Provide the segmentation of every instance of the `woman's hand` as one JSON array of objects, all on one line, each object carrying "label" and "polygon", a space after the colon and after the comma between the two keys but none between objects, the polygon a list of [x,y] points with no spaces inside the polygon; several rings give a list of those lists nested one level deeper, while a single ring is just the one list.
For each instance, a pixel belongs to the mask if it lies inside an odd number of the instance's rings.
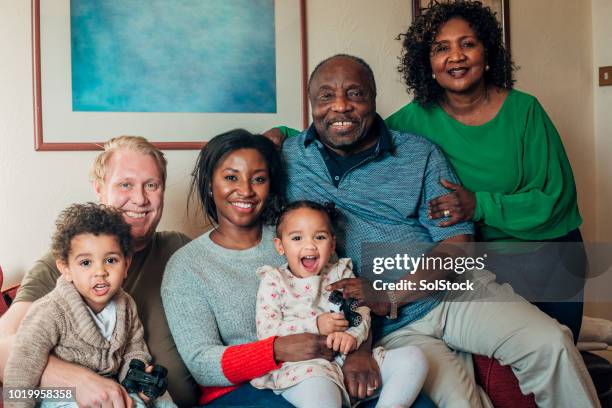
[{"label": "woman's hand", "polygon": [[325,288],[329,291],[338,290],[342,290],[344,299],[353,298],[358,302],[358,306],[362,306],[364,305],[370,308],[372,313],[383,317],[389,313],[390,303],[385,291],[378,291],[374,289],[372,283],[366,279],[362,278],[345,278],[333,283]]},{"label": "woman's hand", "polygon": [[328,313],[323,313],[317,316],[317,327],[321,335],[328,335],[335,332],[341,332],[346,331],[349,327],[349,322],[345,318],[344,313],[340,313],[326,312]]},{"label": "woman's hand", "polygon": [[373,394],[378,388],[381,383],[380,370],[378,365],[373,357],[370,349],[362,346],[360,349],[347,355],[344,363],[342,369],[344,376],[346,388],[351,398],[355,398],[362,399]]},{"label": "woman's hand", "polygon": [[277,337],[274,343],[274,356],[276,361],[303,361],[318,358],[322,358],[331,361],[334,356],[334,351],[327,347],[325,336],[309,333],[303,333]]},{"label": "woman's hand", "polygon": [[446,188],[452,190],[452,192],[430,200],[428,207],[428,214],[430,219],[449,218],[439,223],[440,227],[448,227],[464,221],[469,221],[473,219],[476,203],[475,194],[469,190],[460,185],[452,183],[442,178],[439,182]]},{"label": "woman's hand", "polygon": [[351,334],[344,332],[335,332],[327,335],[327,347],[343,354],[347,354],[353,351],[357,348],[357,342],[355,338]]}]

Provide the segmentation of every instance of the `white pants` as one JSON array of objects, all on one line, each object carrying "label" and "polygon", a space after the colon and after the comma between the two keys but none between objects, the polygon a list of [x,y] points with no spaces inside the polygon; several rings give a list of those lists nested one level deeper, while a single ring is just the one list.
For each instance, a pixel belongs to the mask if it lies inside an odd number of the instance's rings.
[{"label": "white pants", "polygon": [[[382,387],[376,408],[404,408],[410,407],[419,394],[427,373],[427,360],[422,352],[417,347],[407,346],[385,351],[385,356],[381,367]],[[323,377],[311,377],[282,392],[282,396],[293,405],[299,408],[339,408],[342,404],[342,390],[332,381]]]},{"label": "white pants", "polygon": [[534,393],[538,407],[600,407],[594,386],[578,351],[575,347],[569,330],[514,293],[510,286],[494,283],[495,276],[487,271],[476,271],[470,276],[464,276],[475,282],[475,290],[461,295],[458,299],[447,298],[423,318],[386,336],[377,343],[388,350],[409,345],[418,346],[426,356],[429,364],[429,371],[423,390],[439,407],[456,407],[477,408],[483,406],[471,369],[459,356],[457,352],[466,352],[488,356],[496,359],[503,365],[510,365],[519,381],[521,390],[524,394]]}]

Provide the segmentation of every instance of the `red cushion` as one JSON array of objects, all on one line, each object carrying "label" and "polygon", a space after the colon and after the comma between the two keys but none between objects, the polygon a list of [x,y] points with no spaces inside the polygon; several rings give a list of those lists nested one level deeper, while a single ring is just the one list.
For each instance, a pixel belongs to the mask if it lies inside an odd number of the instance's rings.
[{"label": "red cushion", "polygon": [[2,291],[3,277],[3,272],[0,266],[0,315],[1,317],[8,308],[7,299],[14,299],[19,285],[13,286]]},{"label": "red cushion", "polygon": [[3,279],[3,274],[1,266],[0,269],[0,316],[7,310],[7,306],[4,300],[2,289]]},{"label": "red cushion", "polygon": [[2,273],[2,268],[0,268],[0,316],[2,316],[8,307],[7,305],[6,307],[6,303],[4,300],[4,292],[2,292],[2,284],[4,281],[4,276]]},{"label": "red cushion", "polygon": [[[1,296],[0,297],[0,316],[1,316],[5,313],[8,308],[5,301],[4,300],[3,296]],[[1,295],[1,292],[0,294]]]},{"label": "red cushion", "polygon": [[476,375],[476,381],[485,391],[496,408],[537,408],[533,394],[523,395],[519,387],[519,384],[517,379],[509,366],[503,366],[493,359],[479,355],[474,355],[473,358]]},{"label": "red cushion", "polygon": [[[5,301],[4,300],[3,296],[1,296],[0,297],[0,315],[1,317],[8,308]],[[1,292],[0,294],[1,295]]]}]

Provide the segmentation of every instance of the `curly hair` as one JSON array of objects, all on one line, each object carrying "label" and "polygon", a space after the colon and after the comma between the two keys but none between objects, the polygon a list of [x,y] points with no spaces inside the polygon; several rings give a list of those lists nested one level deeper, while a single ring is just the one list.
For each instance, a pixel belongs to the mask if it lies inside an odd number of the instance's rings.
[{"label": "curly hair", "polygon": [[280,238],[281,236],[281,227],[284,220],[289,213],[298,209],[306,208],[318,211],[325,215],[328,221],[331,231],[334,236],[337,229],[337,221],[340,215],[333,202],[326,202],[322,204],[314,201],[306,200],[299,200],[290,203],[282,209],[278,215],[276,222],[276,236]]},{"label": "curly hair", "polygon": [[213,174],[218,165],[232,152],[242,149],[253,149],[259,152],[267,164],[270,183],[269,195],[261,217],[262,221],[266,224],[272,224],[277,214],[284,204],[285,200],[285,173],[281,161],[280,155],[273,142],[262,135],[251,133],[243,129],[235,129],[216,136],[207,143],[201,150],[194,168],[188,196],[190,202],[194,195],[197,195],[203,211],[210,221],[217,223],[218,221],[216,205],[212,196],[212,182]]},{"label": "curly hair", "polygon": [[108,235],[116,237],[122,252],[126,257],[132,254],[132,239],[130,233],[130,226],[124,221],[120,212],[114,208],[90,202],[83,204],[73,204],[61,212],[56,222],[56,230],[52,238],[52,252],[55,258],[67,264],[70,252],[72,239],[81,234]]},{"label": "curly hair", "polygon": [[432,6],[423,13],[417,17],[406,33],[401,34],[396,38],[402,41],[402,50],[398,70],[401,74],[408,91],[413,93],[415,101],[422,106],[430,106],[438,102],[444,93],[444,89],[432,77],[432,71],[430,63],[431,46],[441,26],[448,21],[454,18],[460,18],[466,21],[474,30],[478,39],[482,42],[485,50],[485,57],[490,69],[484,73],[485,83],[494,85],[501,88],[512,89],[514,82],[513,73],[515,69],[508,52],[505,48],[502,39],[502,28],[491,9],[478,1],[459,0],[448,2],[439,2],[434,0]]}]

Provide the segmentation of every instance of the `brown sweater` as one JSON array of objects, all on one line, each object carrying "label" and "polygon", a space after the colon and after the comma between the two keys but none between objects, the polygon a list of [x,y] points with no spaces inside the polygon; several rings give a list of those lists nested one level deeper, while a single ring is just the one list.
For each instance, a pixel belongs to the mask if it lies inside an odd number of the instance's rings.
[{"label": "brown sweater", "polygon": [[[114,297],[117,308],[116,324],[110,341],[104,338],[89,312],[84,301],[73,285],[60,277],[54,290],[32,304],[19,329],[4,372],[4,387],[36,387],[51,353],[63,360],[86,367],[101,375],[117,377],[122,380],[126,374],[131,360],[136,358],[149,363],[151,359],[144,338],[144,331],[138,316],[134,300],[121,289]],[[34,407],[34,402],[6,404],[6,407]]]}]

